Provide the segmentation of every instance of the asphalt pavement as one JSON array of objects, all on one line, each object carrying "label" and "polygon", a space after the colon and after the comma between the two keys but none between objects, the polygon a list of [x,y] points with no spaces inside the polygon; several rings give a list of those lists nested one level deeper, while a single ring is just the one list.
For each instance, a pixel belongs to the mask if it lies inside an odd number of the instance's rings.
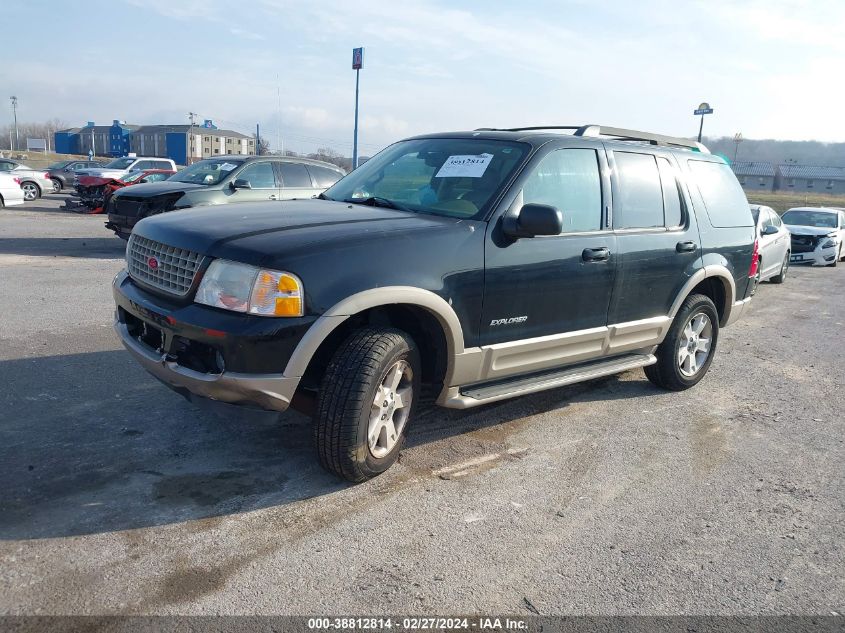
[{"label": "asphalt pavement", "polygon": [[845,342],[845,269],[792,268],[784,286],[763,284],[744,319],[723,331],[710,373],[696,388],[682,393],[660,392],[637,371],[467,411],[426,409],[413,426],[398,465],[362,486],[346,485],[320,469],[313,454],[309,421],[300,414],[223,416],[195,407],[156,382],[124,352],[112,330],[111,278],[123,267],[124,244],[103,227],[103,217],[70,214],[58,208],[64,196],[51,196],[31,205],[0,210],[0,614],[440,614],[457,613],[568,614],[828,614],[845,612],[845,418],[842,413]]}]

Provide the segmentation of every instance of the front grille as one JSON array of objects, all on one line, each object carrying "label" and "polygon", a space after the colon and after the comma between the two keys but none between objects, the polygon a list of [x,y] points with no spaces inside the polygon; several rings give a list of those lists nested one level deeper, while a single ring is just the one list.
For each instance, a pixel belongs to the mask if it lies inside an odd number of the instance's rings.
[{"label": "front grille", "polygon": [[190,290],[203,258],[201,254],[188,250],[170,246],[132,233],[127,249],[127,258],[129,274],[135,280],[174,295],[185,296]]},{"label": "front grille", "polygon": [[143,217],[142,212],[146,206],[146,201],[143,199],[135,199],[124,196],[120,196],[115,199],[113,207],[113,213],[133,218],[138,217]]},{"label": "front grille", "polygon": [[816,248],[819,238],[812,236],[792,235],[791,237],[792,253],[804,253],[813,252]]}]

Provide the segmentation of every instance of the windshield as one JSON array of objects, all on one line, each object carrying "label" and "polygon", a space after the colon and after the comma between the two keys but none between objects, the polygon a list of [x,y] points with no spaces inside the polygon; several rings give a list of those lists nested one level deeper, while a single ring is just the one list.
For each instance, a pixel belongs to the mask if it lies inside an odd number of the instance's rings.
[{"label": "windshield", "polygon": [[116,159],[106,164],[103,168],[110,169],[127,169],[136,159],[129,157],[125,157]]},{"label": "windshield", "polygon": [[60,169],[74,161],[60,161],[50,164],[47,169],[49,170],[56,169]]},{"label": "windshield", "polygon": [[755,206],[751,206],[751,211],[755,225],[759,222],[760,208]]},{"label": "windshield", "polygon": [[120,179],[126,183],[130,183],[140,179],[146,175],[146,173],[142,171],[132,172],[128,175]]},{"label": "windshield", "polygon": [[182,182],[205,185],[215,185],[222,181],[229,173],[240,165],[242,161],[238,161],[231,159],[222,159],[218,160],[204,160],[187,167],[169,178],[170,181]]},{"label": "windshield", "polygon": [[323,194],[325,198],[354,202],[375,200],[411,211],[462,218],[480,217],[486,210],[486,206],[495,196],[527,154],[528,146],[520,143],[475,139],[430,138],[404,141],[392,145],[342,179]]},{"label": "windshield", "polygon": [[837,217],[835,213],[825,211],[803,210],[797,209],[787,211],[782,217],[783,222],[790,225],[808,226],[822,228],[837,228]]}]

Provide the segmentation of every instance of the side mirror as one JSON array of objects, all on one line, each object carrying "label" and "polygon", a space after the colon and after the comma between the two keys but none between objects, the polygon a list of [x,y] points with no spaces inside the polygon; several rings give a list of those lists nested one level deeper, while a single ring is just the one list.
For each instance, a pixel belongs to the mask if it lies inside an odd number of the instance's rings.
[{"label": "side mirror", "polygon": [[772,225],[767,225],[769,226],[765,226],[761,232],[761,235],[766,236],[775,234],[778,232],[778,228]]},{"label": "side mirror", "polygon": [[563,216],[561,211],[554,206],[530,203],[522,206],[517,215],[503,218],[503,230],[509,237],[520,238],[547,235],[559,235],[563,230]]},{"label": "side mirror", "polygon": [[245,179],[238,178],[231,182],[230,186],[232,190],[243,189],[251,189],[252,187],[250,181]]}]

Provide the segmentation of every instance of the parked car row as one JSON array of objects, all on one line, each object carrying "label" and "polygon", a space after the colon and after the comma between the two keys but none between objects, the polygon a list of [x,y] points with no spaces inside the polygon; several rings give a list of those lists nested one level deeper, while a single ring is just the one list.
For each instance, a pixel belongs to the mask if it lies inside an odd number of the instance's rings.
[{"label": "parked car row", "polygon": [[54,190],[53,182],[49,174],[45,171],[33,169],[17,161],[10,159],[0,159],[0,173],[6,173],[19,180],[25,201],[32,201]]},{"label": "parked car row", "polygon": [[830,207],[800,207],[790,209],[781,216],[771,208],[763,205],[749,205],[757,227],[759,264],[755,281],[755,289],[763,280],[778,284],[785,280],[790,264],[807,264],[834,267],[841,261],[845,261],[845,209]]},{"label": "parked car row", "polygon": [[281,157],[228,155],[222,157],[203,160],[185,168],[162,182],[140,184],[115,193],[104,207],[109,216],[106,226],[123,239],[128,239],[135,224],[145,217],[171,211],[197,207],[249,202],[285,200],[314,197],[344,176],[345,172],[337,166],[317,160]]}]

